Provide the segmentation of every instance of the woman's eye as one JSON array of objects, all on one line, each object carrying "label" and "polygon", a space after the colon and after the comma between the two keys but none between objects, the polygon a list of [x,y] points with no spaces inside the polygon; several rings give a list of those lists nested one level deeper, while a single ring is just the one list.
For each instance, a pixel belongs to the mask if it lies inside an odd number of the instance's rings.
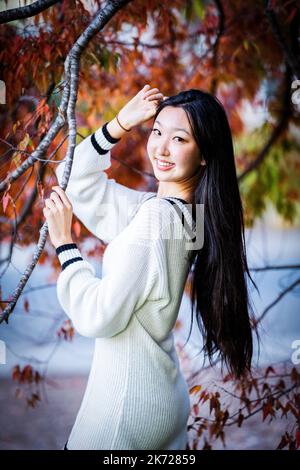
[{"label": "woman's eye", "polygon": [[[179,141],[184,141],[184,139],[178,136],[175,136],[177,137],[173,137],[179,139]],[[157,128],[153,128],[152,131],[152,132],[156,131],[160,132]],[[156,133],[155,135],[157,135]]]}]

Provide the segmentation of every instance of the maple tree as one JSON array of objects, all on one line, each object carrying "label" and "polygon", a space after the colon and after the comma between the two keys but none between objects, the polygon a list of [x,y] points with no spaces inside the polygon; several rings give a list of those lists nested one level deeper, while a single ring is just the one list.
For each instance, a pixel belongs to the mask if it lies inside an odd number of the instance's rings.
[{"label": "maple tree", "polygon": [[[300,177],[299,102],[296,88],[300,83],[299,37],[300,11],[297,0],[257,0],[249,4],[240,0],[176,0],[167,2],[135,0],[91,1],[89,6],[82,0],[38,0],[30,5],[11,11],[0,12],[0,78],[6,86],[6,103],[1,105],[0,153],[1,157],[0,176],[2,241],[9,244],[8,256],[1,260],[1,278],[7,271],[15,244],[26,247],[35,240],[36,248],[32,259],[11,296],[1,300],[0,323],[8,322],[32,272],[37,264],[49,263],[53,268],[54,278],[60,268],[52,246],[47,241],[47,229],[42,212],[43,202],[56,182],[54,167],[64,157],[67,162],[62,188],[67,187],[75,144],[98,128],[102,122],[112,119],[125,102],[147,83],[156,86],[169,96],[183,89],[201,88],[217,95],[225,107],[234,137],[237,170],[244,207],[246,225],[251,227],[270,202],[284,220],[292,224],[300,221],[299,200]],[[271,366],[250,379],[236,384],[236,390],[230,393],[243,404],[237,412],[221,405],[219,392],[213,393],[196,384],[190,391],[198,400],[194,408],[195,420],[190,429],[197,432],[193,447],[211,448],[214,437],[224,441],[227,425],[240,425],[255,413],[261,412],[263,418],[291,414],[295,422],[292,430],[284,434],[278,448],[295,448],[300,446],[300,413],[299,374],[295,368],[278,372]],[[144,125],[119,142],[117,152],[122,158],[113,156],[108,175],[126,186],[151,191],[155,188],[155,180],[145,156],[145,139],[150,128]],[[22,370],[18,364],[13,371],[13,379],[21,385],[27,382],[38,387],[45,378],[28,363]],[[258,117],[266,116],[254,130],[248,131],[243,115],[244,100],[249,100]],[[257,318],[254,330],[276,303],[300,283],[297,277]],[[74,216],[72,229],[78,244],[90,235],[84,226]],[[71,323],[65,323],[57,333],[59,339],[72,340],[74,333]],[[29,406],[34,406],[40,398],[39,390],[34,388],[26,399]],[[199,416],[199,405],[209,402],[211,419]],[[89,252],[98,256],[104,253],[105,245]],[[285,269],[285,266],[265,266],[257,269]],[[32,308],[25,298],[24,312]],[[254,390],[257,394],[256,398],[249,397]],[[289,269],[300,269],[296,264]]]}]

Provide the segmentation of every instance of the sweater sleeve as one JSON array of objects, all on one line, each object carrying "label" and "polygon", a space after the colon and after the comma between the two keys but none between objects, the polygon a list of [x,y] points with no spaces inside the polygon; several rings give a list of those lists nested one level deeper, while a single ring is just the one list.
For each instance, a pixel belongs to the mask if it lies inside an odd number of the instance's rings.
[{"label": "sweater sleeve", "polygon": [[91,337],[110,337],[118,334],[126,328],[134,312],[138,310],[147,300],[155,299],[159,296],[161,279],[157,253],[161,252],[160,243],[167,243],[159,237],[159,230],[153,230],[157,225],[157,210],[153,218],[153,211],[149,210],[152,202],[148,201],[140,208],[132,223],[130,223],[126,234],[126,238],[115,244],[109,255],[109,261],[106,266],[105,273],[101,279],[96,277],[94,267],[81,256],[76,244],[68,244],[57,248],[57,253],[63,268],[57,280],[57,293],[58,299],[64,311],[72,321],[75,329],[84,336]]},{"label": "sweater sleeve", "polygon": [[[108,243],[120,233],[128,224],[134,215],[140,203],[156,194],[152,192],[140,191],[128,188],[118,183],[113,179],[108,177],[104,171],[111,166],[111,150],[120,139],[113,138],[108,131],[106,122],[103,126],[80,142],[75,148],[71,173],[68,185],[65,191],[73,206],[73,212],[91,233],[106,243]],[[60,185],[66,163],[62,162],[57,167],[55,171]]]}]

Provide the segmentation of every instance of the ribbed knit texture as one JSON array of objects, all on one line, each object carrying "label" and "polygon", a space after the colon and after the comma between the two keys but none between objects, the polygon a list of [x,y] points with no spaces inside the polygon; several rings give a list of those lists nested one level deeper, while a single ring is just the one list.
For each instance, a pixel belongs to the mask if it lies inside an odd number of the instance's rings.
[{"label": "ribbed knit texture", "polygon": [[74,243],[69,243],[71,244],[65,244],[57,248],[56,251],[57,254],[60,262],[62,266],[62,269],[65,269],[69,264],[73,263],[72,262],[84,260],[83,259],[80,252],[77,247],[78,246]]},{"label": "ribbed knit texture", "polygon": [[[68,440],[67,449],[174,450],[185,450],[187,443],[187,422],[190,410],[190,404],[188,387],[181,370],[175,346],[173,330],[177,318],[188,273],[188,252],[186,248],[187,241],[181,220],[171,204],[154,193],[133,190],[119,184],[113,179],[109,179],[104,171],[111,166],[111,149],[119,139],[114,139],[107,133],[106,125],[76,146],[70,180],[66,192],[72,204],[74,213],[93,235],[108,243],[103,258],[102,279],[95,277],[95,269],[81,254],[76,244],[69,244],[56,248],[62,268],[57,281],[57,294],[60,304],[78,332],[85,336],[95,338],[95,348],[92,364],[84,397]],[[189,211],[181,201],[177,200],[187,219],[192,221]],[[57,178],[61,182],[65,162],[56,168]]]}]

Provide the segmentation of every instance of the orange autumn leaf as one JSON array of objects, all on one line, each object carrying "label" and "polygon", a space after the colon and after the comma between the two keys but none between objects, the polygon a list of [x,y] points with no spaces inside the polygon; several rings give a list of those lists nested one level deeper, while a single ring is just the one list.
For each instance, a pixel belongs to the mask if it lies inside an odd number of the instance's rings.
[{"label": "orange autumn leaf", "polygon": [[201,385],[197,385],[193,386],[190,390],[190,394],[197,394],[199,391],[200,393],[201,387],[202,389]]},{"label": "orange autumn leaf", "polygon": [[29,303],[28,299],[25,299],[24,302],[24,308],[25,312],[29,312]]},{"label": "orange autumn leaf", "polygon": [[11,197],[9,193],[7,192],[6,192],[3,197],[2,199],[3,213],[5,214],[9,201],[11,201],[12,198]]},{"label": "orange autumn leaf", "polygon": [[73,228],[76,238],[79,238],[80,237],[81,229],[81,225],[79,221],[78,223],[77,219],[73,224]]}]

